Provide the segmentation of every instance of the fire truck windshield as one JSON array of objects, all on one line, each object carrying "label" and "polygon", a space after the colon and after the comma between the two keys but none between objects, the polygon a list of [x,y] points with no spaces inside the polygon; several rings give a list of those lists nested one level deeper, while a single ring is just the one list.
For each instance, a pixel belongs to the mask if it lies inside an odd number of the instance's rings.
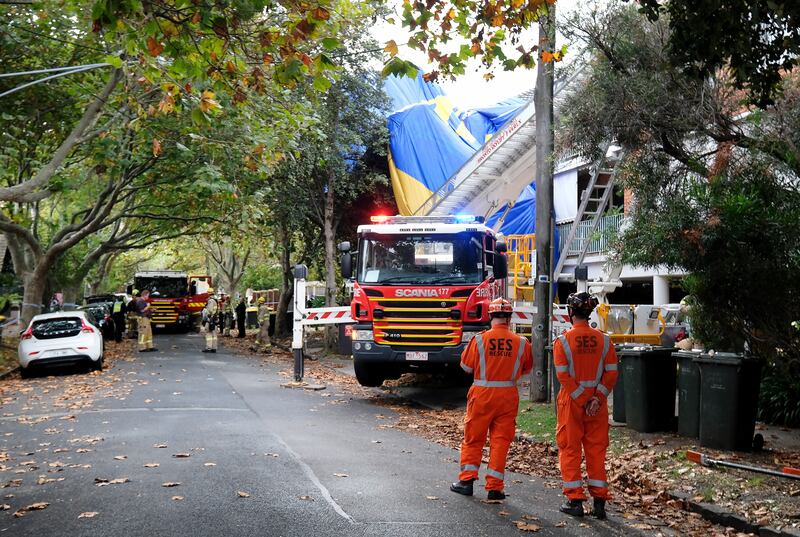
[{"label": "fire truck windshield", "polygon": [[183,297],[187,291],[187,280],[183,278],[149,277],[136,277],[134,286],[141,291],[148,290],[151,292],[151,297],[156,298],[174,298]]},{"label": "fire truck windshield", "polygon": [[420,236],[398,235],[368,235],[361,241],[358,283],[381,285],[450,285],[479,283],[484,280],[483,251],[481,236],[468,233],[460,233],[451,235],[434,235]]}]

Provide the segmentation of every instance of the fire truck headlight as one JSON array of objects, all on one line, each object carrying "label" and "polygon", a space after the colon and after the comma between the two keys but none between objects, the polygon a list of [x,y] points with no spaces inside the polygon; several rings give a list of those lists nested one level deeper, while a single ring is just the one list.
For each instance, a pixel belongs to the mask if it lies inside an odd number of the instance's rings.
[{"label": "fire truck headlight", "polygon": [[461,341],[464,342],[468,342],[479,332],[469,331],[463,331],[462,334]]},{"label": "fire truck headlight", "polygon": [[373,341],[373,330],[358,330],[354,329],[351,336],[353,341]]}]

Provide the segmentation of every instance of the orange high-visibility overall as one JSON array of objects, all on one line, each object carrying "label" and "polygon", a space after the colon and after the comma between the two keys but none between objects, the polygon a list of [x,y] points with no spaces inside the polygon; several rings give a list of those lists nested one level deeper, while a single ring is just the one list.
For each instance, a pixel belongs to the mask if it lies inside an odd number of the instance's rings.
[{"label": "orange high-visibility overall", "polygon": [[[605,466],[606,451],[609,444],[608,436],[609,426],[608,419],[607,396],[613,390],[617,377],[617,356],[608,336],[589,326],[587,321],[575,319],[573,327],[554,341],[554,360],[557,376],[561,386],[557,400],[557,431],[556,438],[559,451],[559,460],[563,483],[563,493],[570,499],[585,500],[581,474],[581,453],[582,447],[585,454],[589,493],[593,498],[610,499]],[[586,415],[585,406],[594,395],[600,399],[600,411],[593,417]]]},{"label": "orange high-visibility overall", "polygon": [[474,375],[473,384],[468,393],[464,438],[461,448],[459,480],[466,481],[477,479],[488,431],[490,447],[489,463],[486,472],[486,489],[502,491],[507,453],[515,434],[519,400],[517,380],[531,371],[533,364],[530,343],[524,338],[512,332],[507,326],[499,325],[481,333],[473,338],[462,353],[461,366],[466,372]]}]

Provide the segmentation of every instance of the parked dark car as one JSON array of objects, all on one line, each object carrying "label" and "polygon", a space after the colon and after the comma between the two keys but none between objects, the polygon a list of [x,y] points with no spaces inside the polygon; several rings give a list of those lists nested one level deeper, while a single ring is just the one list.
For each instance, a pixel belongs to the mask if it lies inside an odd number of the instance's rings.
[{"label": "parked dark car", "polygon": [[92,323],[100,329],[104,340],[114,340],[115,325],[112,316],[112,303],[98,302],[89,304],[79,309],[86,312]]},{"label": "parked dark car", "polygon": [[100,294],[98,295],[93,295],[85,297],[84,301],[87,305],[99,303],[103,303],[112,304],[117,299],[116,295],[112,294]]}]

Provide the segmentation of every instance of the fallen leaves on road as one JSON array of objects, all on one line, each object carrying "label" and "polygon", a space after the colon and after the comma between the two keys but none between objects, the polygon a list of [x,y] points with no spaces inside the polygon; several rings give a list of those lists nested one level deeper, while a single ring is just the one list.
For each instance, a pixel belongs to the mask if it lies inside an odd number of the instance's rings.
[{"label": "fallen leaves on road", "polygon": [[191,457],[191,454],[186,452],[182,452],[180,453],[176,453],[172,455],[172,457],[177,458],[187,458]]},{"label": "fallen leaves on road", "polygon": [[555,524],[554,523],[554,527],[561,528],[563,528],[567,526],[567,525],[566,521],[562,521]]},{"label": "fallen leaves on road", "polygon": [[125,460],[127,459],[127,455],[120,455],[116,456],[113,456],[114,460]]},{"label": "fallen leaves on road", "polygon": [[248,498],[251,496],[250,493],[249,493],[242,491],[237,491],[237,493],[238,497],[243,498]]},{"label": "fallen leaves on road", "polygon": [[160,464],[158,463],[145,463],[143,466],[143,467],[148,468],[156,468],[160,466]]},{"label": "fallen leaves on road", "polygon": [[60,477],[62,478],[48,478],[45,476],[40,476],[37,482],[38,485],[42,485],[54,482],[59,482],[64,480],[66,478]]},{"label": "fallen leaves on road", "polygon": [[38,510],[43,510],[47,508],[50,504],[47,502],[36,502],[25,507],[18,509],[13,515],[14,517],[19,518],[25,516],[28,512]]},{"label": "fallen leaves on road", "polygon": [[203,466],[210,467],[216,466],[216,463],[211,462],[207,462],[203,464],[205,465]]},{"label": "fallen leaves on road", "polygon": [[334,473],[333,475],[340,478],[344,478],[349,477],[349,475],[344,473]]},{"label": "fallen leaves on road", "polygon": [[536,532],[540,531],[541,527],[535,524],[531,524],[521,520],[512,521],[520,531],[531,532]]},{"label": "fallen leaves on road", "polygon": [[102,478],[95,478],[94,483],[99,487],[118,484],[121,484],[130,482],[130,478],[124,477],[122,478],[117,478],[109,480]]},{"label": "fallen leaves on road", "polygon": [[279,454],[275,453],[265,453],[265,456],[273,457],[274,458],[278,458],[279,456]]},{"label": "fallen leaves on road", "polygon": [[81,512],[78,517],[79,519],[84,518],[93,518],[99,514],[98,512]]},{"label": "fallen leaves on road", "polygon": [[162,444],[154,444],[153,447],[155,448],[164,449],[162,448],[166,448],[169,446],[165,443],[160,443]]},{"label": "fallen leaves on road", "polygon": [[306,495],[302,495],[298,497],[300,500],[313,501],[315,500],[310,496]]},{"label": "fallen leaves on road", "polygon": [[162,487],[176,487],[180,485],[180,482],[166,482],[162,484]]},{"label": "fallen leaves on road", "polygon": [[432,500],[432,501],[440,499],[436,496],[426,496],[427,501],[428,500]]},{"label": "fallen leaves on road", "polygon": [[495,505],[499,504],[503,504],[503,500],[495,500],[483,499],[482,498],[481,503]]},{"label": "fallen leaves on road", "polygon": [[172,496],[172,498],[171,499],[175,501],[183,501],[185,498],[182,496],[175,495],[177,496]]},{"label": "fallen leaves on road", "polygon": [[10,508],[12,507],[8,504],[4,504],[0,505],[0,510],[4,511],[12,509]]}]

